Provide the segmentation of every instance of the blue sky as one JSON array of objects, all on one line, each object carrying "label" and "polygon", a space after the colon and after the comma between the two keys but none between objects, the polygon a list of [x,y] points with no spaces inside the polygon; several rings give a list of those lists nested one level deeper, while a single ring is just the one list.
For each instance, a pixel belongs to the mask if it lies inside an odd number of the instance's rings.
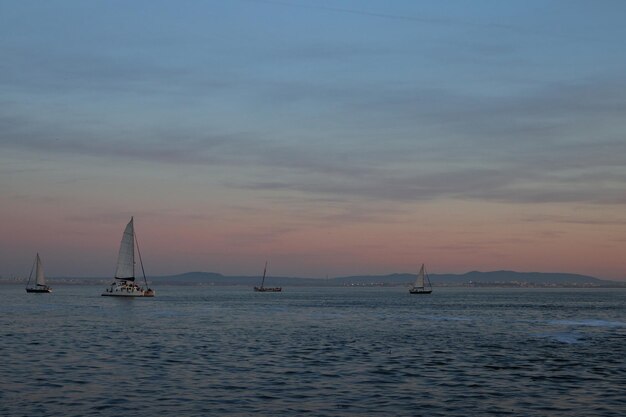
[{"label": "blue sky", "polygon": [[[624,50],[626,4],[620,1],[295,1],[234,0],[230,1],[0,1],[0,191],[3,196],[0,274],[19,274],[35,251],[46,252],[56,274],[106,275],[113,265],[119,233],[130,215],[145,223],[147,246],[155,254],[154,273],[199,269],[230,273],[252,273],[270,256],[283,274],[317,275],[408,270],[425,258],[435,260],[442,272],[503,268],[569,271],[621,278],[626,265],[618,256],[626,238],[626,137],[626,54]],[[101,242],[92,247],[73,235],[95,235]],[[417,236],[425,227],[436,242],[430,245]],[[320,229],[332,234],[331,242],[320,242]],[[169,255],[166,249],[169,238],[180,251]],[[31,229],[40,229],[46,238],[38,242]],[[72,259],[78,252],[85,261],[77,266]],[[359,248],[366,235],[368,248]]]}]

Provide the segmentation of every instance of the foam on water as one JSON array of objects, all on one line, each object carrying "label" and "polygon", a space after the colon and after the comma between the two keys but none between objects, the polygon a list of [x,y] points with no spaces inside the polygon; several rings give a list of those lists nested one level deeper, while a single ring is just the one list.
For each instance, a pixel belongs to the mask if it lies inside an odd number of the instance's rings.
[{"label": "foam on water", "polygon": [[626,327],[626,322],[595,319],[582,319],[578,320],[552,320],[548,322],[551,324],[571,326],[579,326],[602,327]]},{"label": "foam on water", "polygon": [[542,333],[537,335],[537,337],[544,338],[567,344],[572,344],[579,343],[584,336],[578,333],[566,332],[555,332],[553,333]]}]

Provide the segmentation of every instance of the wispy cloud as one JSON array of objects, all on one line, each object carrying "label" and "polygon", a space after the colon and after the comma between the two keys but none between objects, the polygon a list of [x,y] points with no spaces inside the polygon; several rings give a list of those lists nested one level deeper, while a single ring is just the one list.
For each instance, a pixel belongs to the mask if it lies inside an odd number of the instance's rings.
[{"label": "wispy cloud", "polygon": [[[626,204],[626,142],[620,139],[620,129],[626,128],[622,115],[626,113],[626,85],[619,79],[611,83],[605,81],[553,86],[517,97],[493,98],[454,95],[438,90],[407,91],[363,90],[316,92],[318,100],[342,101],[343,110],[335,117],[335,121],[348,114],[344,127],[349,128],[357,119],[379,118],[373,123],[379,127],[361,137],[342,138],[341,142],[334,144],[323,137],[327,132],[300,132],[314,141],[273,139],[273,132],[199,133],[195,128],[155,127],[140,138],[127,139],[124,132],[113,140],[85,127],[76,128],[37,120],[36,116],[16,112],[8,106],[0,106],[0,146],[49,152],[149,161],[156,163],[245,167],[256,172],[255,178],[235,178],[227,180],[231,186],[260,190],[287,190],[320,196],[347,196],[394,201],[421,201],[442,198],[473,199],[527,203],[570,202],[591,202],[605,204]],[[301,134],[290,125],[291,135]]]},{"label": "wispy cloud", "polygon": [[568,216],[562,215],[534,215],[523,218],[523,221],[530,223],[566,224],[597,226],[606,226],[610,227],[615,226],[622,226],[626,225],[626,219],[614,218],[606,218],[606,215],[601,218],[593,218],[589,216],[576,216],[572,215]]},{"label": "wispy cloud", "polygon": [[399,14],[370,11],[362,9],[338,7],[334,7],[317,4],[308,4],[274,0],[244,0],[248,2],[263,3],[270,5],[324,11],[345,14],[377,18],[400,21],[404,21],[416,23],[442,25],[460,25],[472,27],[489,28],[503,29],[510,30],[515,28],[507,24],[473,22],[467,19],[463,20],[457,19],[430,17],[423,17],[404,14]]}]

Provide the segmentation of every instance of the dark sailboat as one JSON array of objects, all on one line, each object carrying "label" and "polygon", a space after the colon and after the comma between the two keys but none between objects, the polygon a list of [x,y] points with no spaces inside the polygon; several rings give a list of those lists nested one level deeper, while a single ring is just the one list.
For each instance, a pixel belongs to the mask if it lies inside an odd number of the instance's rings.
[{"label": "dark sailboat", "polygon": [[[36,258],[27,283],[26,292],[29,293],[51,293],[52,291],[50,287],[46,285],[43,267],[38,252]],[[36,272],[35,287],[28,287],[32,276],[33,270],[36,266]]]},{"label": "dark sailboat", "polygon": [[263,274],[262,281],[260,287],[255,286],[254,289],[255,292],[280,292],[282,291],[282,287],[264,287],[264,283],[266,275],[267,267],[267,261],[266,261]]},{"label": "dark sailboat", "polygon": [[425,270],[424,264],[422,264],[419,273],[415,282],[413,286],[409,290],[410,294],[432,294],[432,286]]}]

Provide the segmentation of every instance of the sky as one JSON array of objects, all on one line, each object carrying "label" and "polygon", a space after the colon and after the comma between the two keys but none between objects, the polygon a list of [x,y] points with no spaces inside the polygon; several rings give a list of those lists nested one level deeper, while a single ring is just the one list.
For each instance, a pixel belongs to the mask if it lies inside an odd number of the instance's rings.
[{"label": "sky", "polygon": [[147,275],[208,271],[232,275],[259,275],[266,259],[270,275],[313,277],[417,272],[423,262],[431,273],[506,270],[575,273],[626,281],[626,24],[626,1],[398,0],[60,1],[0,0],[0,276],[26,276],[38,251],[48,276],[113,276],[122,231],[132,215]]}]

